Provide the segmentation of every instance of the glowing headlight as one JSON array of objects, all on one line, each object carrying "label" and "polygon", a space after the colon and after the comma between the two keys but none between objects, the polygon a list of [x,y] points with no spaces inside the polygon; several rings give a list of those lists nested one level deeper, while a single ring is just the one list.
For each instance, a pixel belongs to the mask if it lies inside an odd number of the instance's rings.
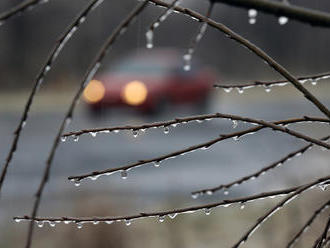
[{"label": "glowing headlight", "polygon": [[101,82],[97,80],[91,80],[85,89],[83,93],[83,96],[86,102],[91,103],[96,103],[103,99],[103,98],[105,94],[105,88]]},{"label": "glowing headlight", "polygon": [[122,97],[123,99],[127,104],[136,106],[141,104],[146,100],[148,92],[146,87],[145,84],[139,81],[132,81],[125,85],[125,86],[122,93]]}]

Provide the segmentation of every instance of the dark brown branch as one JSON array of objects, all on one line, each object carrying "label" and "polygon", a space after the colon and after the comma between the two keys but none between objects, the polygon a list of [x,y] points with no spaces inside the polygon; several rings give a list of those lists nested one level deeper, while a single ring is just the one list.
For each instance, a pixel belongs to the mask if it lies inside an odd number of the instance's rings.
[{"label": "dark brown branch", "polygon": [[[301,92],[305,97],[307,99],[313,103],[317,108],[329,118],[330,118],[330,112],[326,106],[324,105],[312,94],[288,71],[262,50],[252,43],[238,34],[233,31],[226,26],[222,24],[208,18],[192,10],[185,8],[179,7],[175,7],[175,10],[184,14],[188,16],[199,20],[199,21],[208,23],[212,27],[217,29],[225,34],[229,38],[237,42],[245,47],[255,54],[264,61],[272,68],[293,84],[295,88]],[[156,5],[168,7],[168,4],[160,0],[148,0]]]},{"label": "dark brown branch", "polygon": [[[236,139],[245,135],[249,133],[253,133],[265,127],[267,127],[289,134],[293,136],[313,143],[327,148],[328,150],[330,147],[330,145],[322,141],[306,136],[302,134],[276,124],[283,124],[280,122],[276,122],[272,123],[261,120],[252,119],[234,115],[223,114],[217,113],[218,117],[223,118],[240,121],[258,124],[262,126],[260,126],[246,130],[234,133],[220,135],[220,137],[201,144],[196,145],[180,150],[158,157],[146,160],[141,160],[137,162],[129,164],[128,165],[115,168],[108,169],[100,171],[96,171],[89,173],[77,176],[71,176],[67,178],[78,184],[82,179],[90,178],[94,179],[101,175],[109,175],[117,171],[121,171],[125,176],[128,170],[149,163],[159,163],[154,165],[158,166],[161,161],[181,155],[190,152],[194,151],[198,149],[205,149],[225,139],[232,138]],[[123,177],[126,178],[126,176]]]},{"label": "dark brown branch", "polygon": [[9,10],[2,13],[0,13],[0,26],[6,21],[11,18],[15,16],[20,14],[25,11],[35,7],[36,6],[40,4],[48,2],[48,0],[27,0],[23,2],[14,7]]},{"label": "dark brown branch", "polygon": [[328,231],[329,233],[330,227],[330,215],[328,215],[328,220],[324,229],[320,237],[318,238],[313,247],[316,248],[322,248],[325,242],[326,242]]},{"label": "dark brown branch", "polygon": [[[239,89],[243,89],[243,90],[248,88],[260,86],[267,87],[279,85],[277,86],[283,86],[287,84],[289,82],[286,80],[279,80],[277,81],[257,81],[249,83],[237,84],[216,84],[213,86],[217,88],[230,89],[235,88]],[[310,81],[315,83],[319,80],[325,79],[329,79],[330,77],[330,72],[324,72],[326,73],[322,73],[314,75],[298,77],[296,78],[302,83],[309,80]]]},{"label": "dark brown branch", "polygon": [[17,149],[17,145],[23,128],[27,122],[29,112],[35,96],[38,90],[42,84],[47,74],[48,73],[57,57],[65,45],[75,32],[78,28],[85,20],[90,11],[94,9],[98,4],[100,0],[92,0],[81,12],[68,27],[66,32],[61,35],[49,55],[47,59],[36,78],[35,82],[26,104],[19,123],[16,129],[9,153],[3,166],[0,177],[0,193],[10,164],[12,160],[14,154]]},{"label": "dark brown branch", "polygon": [[[269,170],[273,169],[283,164],[287,161],[296,156],[302,154],[308,150],[313,146],[313,144],[309,144],[295,151],[290,153],[284,157],[261,169],[256,172],[238,179],[229,183],[220,185],[216,187],[205,189],[200,190],[192,192],[192,196],[194,196],[194,198],[198,197],[199,195],[208,194],[212,194],[217,191],[224,189],[228,189],[234,186],[237,186],[249,180],[255,179],[262,175],[266,174]],[[328,137],[324,137],[320,140],[326,141],[330,138],[330,136],[326,136]]]},{"label": "dark brown branch", "polygon": [[308,9],[301,7],[296,6],[289,4],[291,5],[284,4],[280,2],[265,0],[213,0],[216,2],[227,4],[233,6],[240,7],[248,9],[254,9],[270,14],[277,16],[285,16],[291,19],[305,23],[315,26],[326,27],[330,27],[330,15],[327,13],[315,10]]},{"label": "dark brown branch", "polygon": [[[79,89],[74,97],[70,106],[62,122],[57,134],[47,160],[45,170],[43,175],[38,189],[35,196],[35,200],[32,211],[31,216],[34,217],[36,216],[40,203],[41,197],[45,186],[48,181],[49,176],[52,163],[59,144],[61,136],[64,130],[68,123],[72,118],[74,110],[83,91],[85,87],[91,79],[95,74],[97,70],[100,66],[102,61],[107,53],[109,49],[117,39],[126,29],[130,24],[135,17],[146,7],[148,1],[144,1],[144,2],[138,5],[117,27],[108,38],[104,44],[96,58],[87,71],[81,84]],[[34,226],[32,222],[30,223],[27,239],[26,248],[30,248],[31,245]]]},{"label": "dark brown branch", "polygon": [[124,220],[124,221],[143,218],[150,217],[164,217],[168,215],[171,216],[179,214],[187,213],[191,213],[200,210],[205,210],[209,211],[213,208],[221,206],[227,207],[234,203],[243,204],[257,200],[260,200],[266,198],[273,198],[277,196],[283,196],[294,192],[302,186],[281,190],[266,192],[250,196],[223,200],[219,202],[209,204],[205,204],[191,207],[162,211],[147,213],[144,212],[139,214],[133,215],[114,217],[86,217],[82,218],[66,217],[34,217],[30,216],[14,217],[15,221],[23,220],[46,221],[57,222],[71,221],[75,223],[84,222],[92,222],[97,221],[101,222],[116,221]]},{"label": "dark brown branch", "polygon": [[[112,132],[124,130],[131,130],[135,131],[146,130],[150,128],[171,127],[169,126],[175,127],[180,124],[184,124],[195,121],[201,121],[222,118],[224,117],[218,113],[214,114],[200,115],[187,117],[177,118],[167,121],[151,123],[150,124],[134,125],[118,126],[101,128],[85,129],[79,131],[75,131],[63,134],[62,137],[69,137],[71,136],[76,137],[80,136],[84,134],[93,134],[105,132]],[[288,125],[289,124],[303,122],[321,122],[330,124],[330,120],[325,118],[311,117],[305,116],[302,118],[297,118],[285,120],[282,120],[274,122],[276,124]]]},{"label": "dark brown branch", "polygon": [[327,201],[327,202],[322,205],[322,206],[318,208],[308,220],[298,232],[290,241],[287,245],[286,247],[288,248],[292,248],[293,246],[299,239],[310,227],[316,218],[320,215],[328,208],[329,208],[330,204],[330,200]]},{"label": "dark brown branch", "polygon": [[330,180],[330,176],[325,176],[327,177],[320,178],[304,186],[300,187],[290,195],[288,196],[264,215],[260,218],[258,218],[257,222],[244,234],[234,246],[231,247],[236,248],[237,248],[248,240],[248,239],[253,233],[256,229],[260,227],[260,225],[273,215],[275,213],[291,201],[304,192]]}]

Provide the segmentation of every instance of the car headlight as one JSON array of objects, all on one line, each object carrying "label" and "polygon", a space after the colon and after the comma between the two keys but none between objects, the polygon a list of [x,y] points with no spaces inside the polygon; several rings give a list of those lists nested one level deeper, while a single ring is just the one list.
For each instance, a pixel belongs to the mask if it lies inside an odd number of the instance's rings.
[{"label": "car headlight", "polygon": [[85,89],[83,93],[84,100],[89,103],[96,103],[102,100],[105,94],[105,88],[101,81],[95,80],[91,80]]},{"label": "car headlight", "polygon": [[148,92],[147,88],[143,82],[137,81],[133,81],[126,84],[122,92],[122,97],[125,102],[130,105],[136,106],[141,104],[146,100]]}]

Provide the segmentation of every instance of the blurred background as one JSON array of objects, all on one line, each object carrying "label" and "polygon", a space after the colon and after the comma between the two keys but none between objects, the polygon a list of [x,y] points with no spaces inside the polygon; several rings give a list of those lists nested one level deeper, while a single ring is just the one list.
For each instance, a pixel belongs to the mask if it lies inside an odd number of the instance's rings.
[{"label": "blurred background", "polygon": [[[286,135],[265,130],[243,138],[238,142],[227,140],[215,145],[207,151],[200,151],[163,162],[159,168],[148,165],[130,171],[125,182],[116,174],[95,181],[86,180],[78,188],[66,180],[67,176],[124,165],[130,162],[155,157],[212,139],[223,133],[232,133],[232,123],[225,120],[213,120],[208,122],[180,125],[166,134],[160,129],[152,129],[134,138],[131,132],[82,136],[77,143],[70,139],[60,145],[54,162],[50,181],[46,188],[39,214],[43,216],[91,216],[124,215],[183,207],[298,185],[311,181],[320,175],[329,174],[329,153],[316,147],[260,178],[237,187],[226,196],[222,192],[195,200],[190,197],[191,191],[226,183],[255,171],[304,146],[305,142]],[[240,94],[234,90],[229,93],[211,88],[214,83],[242,83],[255,80],[274,80],[282,78],[254,55],[212,28],[208,28],[193,57],[192,71],[184,72],[182,59],[198,26],[197,22],[178,14],[173,14],[154,31],[154,49],[146,50],[145,32],[151,23],[162,13],[162,9],[150,5],[113,47],[94,80],[101,83],[102,100],[118,98],[117,103],[100,104],[93,90],[92,101],[81,101],[68,131],[88,128],[162,121],[195,114],[221,112],[272,120],[277,120],[306,115],[321,116],[318,110],[291,86],[275,87],[268,94],[263,88],[249,89]],[[46,158],[59,125],[87,67],[108,35],[136,4],[133,0],[120,1],[106,1],[92,13],[67,44],[53,66],[34,102],[29,120],[22,134],[17,152],[9,170],[0,200],[0,247],[22,247],[25,241],[27,224],[15,224],[11,217],[30,213],[34,194],[40,182]],[[59,224],[54,228],[47,226],[36,231],[34,247],[187,247],[229,247],[265,212],[279,200],[275,199],[250,203],[241,211],[239,206],[213,210],[210,216],[200,213],[179,216],[174,220],[167,219],[161,224],[155,219],[135,221],[128,228],[123,224],[87,226],[80,230],[74,226]],[[12,136],[35,78],[60,34],[88,1],[84,0],[53,0],[5,23],[0,30],[0,162],[4,161],[12,141]],[[313,27],[290,20],[286,25],[279,25],[276,17],[259,13],[255,25],[249,25],[247,10],[216,4],[211,18],[227,25],[263,49],[295,75],[308,75],[329,71],[329,52],[330,33],[328,29]],[[282,247],[330,193],[315,189],[297,200],[274,216],[246,243],[245,247]],[[314,137],[329,135],[330,127],[324,124],[297,124],[289,127]],[[316,87],[307,82],[305,86],[326,105],[330,107],[330,88],[328,80],[321,80]],[[330,2],[322,0],[293,0],[292,4],[330,12]],[[318,221],[298,246],[309,247],[325,225]],[[140,105],[123,98],[121,89],[131,84],[142,100]],[[208,1],[184,0],[181,5],[205,13]],[[0,4],[0,12],[18,4],[20,0],[2,0]],[[150,64],[162,69],[168,65],[169,69],[152,75],[145,72]],[[148,66],[140,68],[125,65],[142,57]],[[149,95],[158,100],[162,91],[166,102],[149,101]],[[151,62],[146,58],[158,52],[156,61],[162,65]],[[202,99],[192,97],[196,91],[206,92]],[[239,123],[237,130],[246,128],[251,125]],[[191,89],[190,98],[181,93]],[[123,72],[121,67],[134,69]],[[101,105],[95,112],[94,103]],[[111,83],[118,85],[116,91]],[[176,101],[185,97],[185,102]]]}]

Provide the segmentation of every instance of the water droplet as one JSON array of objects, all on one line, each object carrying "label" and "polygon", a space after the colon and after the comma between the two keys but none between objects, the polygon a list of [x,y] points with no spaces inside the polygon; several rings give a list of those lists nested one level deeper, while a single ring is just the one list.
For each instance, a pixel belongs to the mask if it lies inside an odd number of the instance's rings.
[{"label": "water droplet", "polygon": [[23,121],[21,125],[21,126],[23,129],[26,125],[26,121]]},{"label": "water droplet", "polygon": [[271,88],[267,86],[266,85],[265,90],[268,94],[271,90]]},{"label": "water droplet", "polygon": [[225,190],[224,193],[224,195],[229,195],[229,191],[227,190]]},{"label": "water droplet", "polygon": [[98,132],[90,132],[90,134],[92,137],[96,137],[97,133]]},{"label": "water droplet", "polygon": [[278,23],[281,25],[285,25],[288,21],[290,19],[286,18],[288,17],[282,16],[278,18]]},{"label": "water droplet", "polygon": [[73,221],[67,220],[66,220],[65,219],[64,224],[69,224]]},{"label": "water droplet", "polygon": [[79,187],[81,182],[79,181],[81,180],[74,180],[74,185],[77,187]]},{"label": "water droplet", "polygon": [[134,138],[137,138],[138,134],[138,130],[132,130],[132,134]]},{"label": "water droplet", "polygon": [[239,141],[239,136],[234,136],[233,139],[235,141]]},{"label": "water droplet", "polygon": [[213,191],[209,190],[207,190],[206,193],[208,195],[213,195]]},{"label": "water droplet", "polygon": [[249,18],[255,18],[256,17],[258,13],[256,9],[250,9],[249,8],[248,13]]},{"label": "water droplet", "polygon": [[94,220],[93,223],[95,225],[99,224],[100,222],[101,221]]},{"label": "water droplet", "polygon": [[199,123],[203,123],[203,120],[197,119],[196,122]]},{"label": "water droplet", "polygon": [[50,221],[49,223],[50,227],[55,227],[56,223],[54,221]]},{"label": "water droplet", "polygon": [[245,208],[245,204],[243,202],[240,207],[241,211],[242,210]]},{"label": "water droplet", "polygon": [[169,215],[168,214],[169,218],[173,219],[179,214],[175,213],[170,214]]},{"label": "water droplet", "polygon": [[116,130],[118,129],[112,131],[115,133],[119,133],[120,131],[121,130]]},{"label": "water droplet", "polygon": [[230,93],[232,90],[231,86],[230,88],[224,88],[224,90],[226,93]]},{"label": "water droplet", "polygon": [[52,68],[48,65],[47,65],[44,70],[46,71],[44,72],[47,72]]},{"label": "water droplet", "polygon": [[80,222],[77,222],[76,224],[78,229],[81,229],[83,226],[84,225]]},{"label": "water droplet", "polygon": [[232,128],[235,129],[238,125],[238,121],[236,120],[232,120]]},{"label": "water droplet", "polygon": [[169,128],[170,127],[166,126],[164,128],[164,134],[168,134],[169,132]]},{"label": "water droplet", "polygon": [[40,229],[41,228],[44,226],[44,222],[42,221],[37,221],[37,225]]},{"label": "water droplet", "polygon": [[15,219],[13,220],[17,223],[20,223],[21,221],[21,219]]},{"label": "water droplet", "polygon": [[61,139],[62,142],[64,142],[68,139],[67,138],[66,136],[62,136]]},{"label": "water droplet", "polygon": [[98,179],[99,175],[95,175],[97,176],[91,176],[90,179],[94,181]]},{"label": "water droplet", "polygon": [[127,226],[131,225],[131,220],[130,219],[126,219],[125,222],[126,227]]},{"label": "water droplet", "polygon": [[154,36],[153,29],[152,31],[151,29],[147,31],[146,34],[146,38],[147,44],[146,42],[146,47],[149,49],[153,48],[153,34]]},{"label": "water droplet", "polygon": [[83,23],[86,19],[86,18],[87,17],[83,16],[79,19],[79,23]]},{"label": "water droplet", "polygon": [[121,178],[123,179],[127,179],[127,177],[128,175],[126,170],[122,170],[124,171],[121,171]]},{"label": "water droplet", "polygon": [[204,211],[204,212],[206,215],[210,215],[211,211],[209,208],[205,208]]},{"label": "water droplet", "polygon": [[164,222],[165,218],[165,216],[159,216],[158,218],[159,222],[162,222],[160,223]]},{"label": "water droplet", "polygon": [[244,93],[244,89],[240,87],[238,87],[237,90],[239,94],[243,94]]},{"label": "water droplet", "polygon": [[204,146],[200,149],[203,150],[207,150],[211,147],[209,146]]},{"label": "water droplet", "polygon": [[189,71],[191,68],[191,63],[192,55],[189,53],[188,53],[183,56],[184,62],[184,69],[185,71]]},{"label": "water droplet", "polygon": [[154,161],[153,164],[155,168],[156,166],[156,168],[160,166],[160,161]]},{"label": "water droplet", "polygon": [[79,136],[75,136],[77,135],[73,136],[73,140],[74,142],[78,142],[79,140]]},{"label": "water droplet", "polygon": [[197,193],[192,193],[191,196],[193,199],[197,199],[199,196],[199,194]]},{"label": "water droplet", "polygon": [[312,80],[311,83],[313,86],[317,85],[317,81],[316,80]]},{"label": "water droplet", "polygon": [[112,220],[108,220],[110,221],[105,221],[106,224],[111,224],[115,221]]},{"label": "water droplet", "polygon": [[256,23],[256,18],[249,18],[249,24],[253,25],[254,24]]}]

